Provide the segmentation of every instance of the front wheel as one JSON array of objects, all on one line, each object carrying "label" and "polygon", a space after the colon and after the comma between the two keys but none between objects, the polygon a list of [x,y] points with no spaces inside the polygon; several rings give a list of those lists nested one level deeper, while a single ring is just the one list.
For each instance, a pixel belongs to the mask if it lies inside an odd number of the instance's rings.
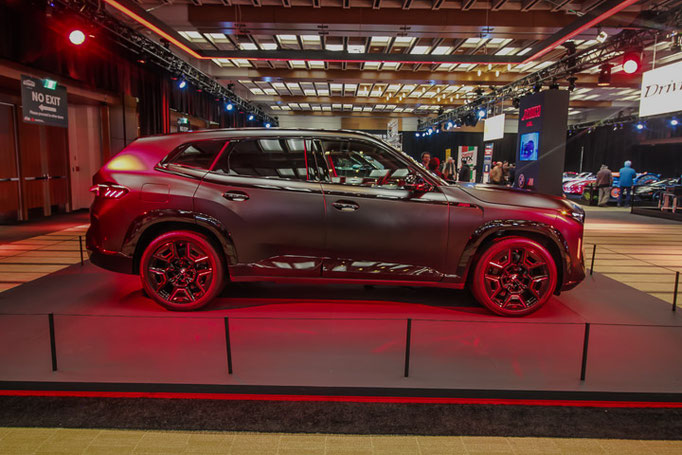
[{"label": "front wheel", "polygon": [[508,237],[495,241],[485,250],[476,263],[471,284],[471,291],[477,300],[495,313],[506,316],[522,316],[534,312],[547,302],[556,288],[557,280],[557,268],[553,257],[545,247],[536,241],[521,237]]},{"label": "front wheel", "polygon": [[147,295],[163,306],[171,310],[181,311],[194,310],[204,306],[216,297],[222,289],[225,281],[224,268],[222,259],[216,247],[203,235],[189,231],[175,231],[161,234],[147,246],[142,256],[140,266],[140,275],[143,287]]}]

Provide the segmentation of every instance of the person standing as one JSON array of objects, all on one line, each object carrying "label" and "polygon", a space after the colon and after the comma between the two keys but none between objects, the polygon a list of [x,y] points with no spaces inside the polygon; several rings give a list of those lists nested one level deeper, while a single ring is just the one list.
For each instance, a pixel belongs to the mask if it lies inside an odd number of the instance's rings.
[{"label": "person standing", "polygon": [[636,174],[636,171],[632,167],[632,162],[628,160],[624,162],[624,167],[621,168],[619,172],[619,182],[620,192],[618,198],[618,206],[621,207],[624,196],[625,198],[625,204],[626,206],[630,204],[630,201],[632,192],[632,188]]},{"label": "person standing", "polygon": [[431,158],[431,156],[429,152],[423,152],[421,156],[421,162],[422,166],[426,169],[429,169],[429,162]]},{"label": "person standing", "polygon": [[598,198],[598,206],[602,207],[606,206],[609,200],[611,188],[613,183],[613,177],[611,171],[606,164],[602,164],[601,168],[597,174],[597,178],[596,183],[598,190],[599,197]]},{"label": "person standing", "polygon": [[502,185],[504,182],[504,178],[502,164],[501,162],[496,162],[494,166],[490,172],[490,182],[493,184]]},{"label": "person standing", "polygon": [[461,164],[458,175],[458,181],[461,182],[470,182],[471,178],[471,171],[470,167],[465,159],[462,159]]},{"label": "person standing", "polygon": [[456,174],[457,172],[455,162],[453,157],[449,157],[443,165],[442,173],[445,180],[450,181],[454,181],[456,178]]},{"label": "person standing", "polygon": [[440,162],[439,158],[435,157],[434,157],[432,158],[431,158],[428,164],[428,168],[431,173],[437,176],[442,178],[444,176],[443,175],[440,170]]}]

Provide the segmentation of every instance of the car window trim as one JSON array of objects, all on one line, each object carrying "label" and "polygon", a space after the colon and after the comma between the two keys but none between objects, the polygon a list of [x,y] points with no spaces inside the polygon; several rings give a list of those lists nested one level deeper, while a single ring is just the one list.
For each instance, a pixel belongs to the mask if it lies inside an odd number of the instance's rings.
[{"label": "car window trim", "polygon": [[221,174],[214,171],[215,165],[219,162],[219,157],[212,164],[211,169],[207,171],[209,173],[221,176],[252,178],[260,178],[272,180],[294,181],[299,182],[318,183],[324,183],[319,178],[311,179],[309,177],[309,170],[307,164],[306,140],[314,141],[318,138],[311,136],[279,135],[281,136],[273,136],[265,138],[257,136],[239,137],[226,138],[226,144],[219,154],[220,158],[225,153],[227,153],[227,149],[230,143],[233,142],[237,143],[242,141],[251,140],[262,140],[260,139],[275,140],[302,139],[304,143],[304,149],[303,153],[306,166],[306,179],[291,178],[276,176],[238,175]]},{"label": "car window trim", "polygon": [[[179,166],[177,167],[205,171],[210,171],[210,169],[199,168],[194,166],[186,165],[172,162],[184,149],[188,145],[206,142],[224,142],[223,146],[216,156],[219,156],[224,149],[227,143],[229,143],[229,138],[219,139],[211,138],[213,139],[202,139],[185,142],[177,146],[156,164],[155,168],[160,168],[167,169],[168,164],[169,165]],[[211,165],[211,169],[215,164],[215,158]]]}]

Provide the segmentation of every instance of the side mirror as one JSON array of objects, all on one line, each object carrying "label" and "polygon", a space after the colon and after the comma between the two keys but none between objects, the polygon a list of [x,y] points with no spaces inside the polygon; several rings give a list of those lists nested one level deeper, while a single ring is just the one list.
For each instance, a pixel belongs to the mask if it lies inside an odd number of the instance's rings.
[{"label": "side mirror", "polygon": [[422,181],[423,182],[413,183],[405,183],[404,187],[408,190],[415,193],[425,193],[431,191],[433,187],[430,183]]}]

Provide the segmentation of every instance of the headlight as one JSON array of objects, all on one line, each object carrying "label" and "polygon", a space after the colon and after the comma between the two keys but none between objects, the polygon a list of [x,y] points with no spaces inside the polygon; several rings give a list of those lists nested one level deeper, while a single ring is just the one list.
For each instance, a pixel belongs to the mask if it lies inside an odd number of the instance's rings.
[{"label": "headlight", "polygon": [[579,205],[569,202],[568,205],[571,206],[559,212],[563,215],[569,217],[580,223],[584,223],[585,217],[585,213],[583,209]]}]

